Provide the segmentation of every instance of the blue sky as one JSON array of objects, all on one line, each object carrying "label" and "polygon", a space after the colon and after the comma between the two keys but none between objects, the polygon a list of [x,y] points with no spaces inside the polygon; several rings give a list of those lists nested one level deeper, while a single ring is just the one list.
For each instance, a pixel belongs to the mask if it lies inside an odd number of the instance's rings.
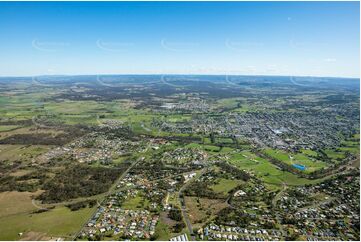
[{"label": "blue sky", "polygon": [[0,76],[10,76],[62,74],[139,74],[147,73],[212,74],[290,75],[302,75],[348,77],[359,77],[359,43],[360,39],[359,2],[187,2],[63,2],[57,3],[36,2],[16,3],[0,2]]}]

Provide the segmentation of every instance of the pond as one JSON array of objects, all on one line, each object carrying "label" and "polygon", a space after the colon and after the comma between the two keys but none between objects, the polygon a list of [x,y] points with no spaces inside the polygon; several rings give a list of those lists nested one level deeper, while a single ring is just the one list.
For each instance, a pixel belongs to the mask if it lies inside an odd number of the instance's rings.
[{"label": "pond", "polygon": [[292,166],[298,169],[303,171],[306,170],[306,166],[298,164],[293,164]]}]

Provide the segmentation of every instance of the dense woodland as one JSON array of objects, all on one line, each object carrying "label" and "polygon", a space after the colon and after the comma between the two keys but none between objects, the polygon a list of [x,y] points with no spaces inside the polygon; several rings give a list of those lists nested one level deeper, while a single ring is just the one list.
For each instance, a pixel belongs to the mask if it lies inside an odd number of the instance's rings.
[{"label": "dense woodland", "polygon": [[128,164],[124,164],[115,168],[93,167],[82,165],[77,165],[71,166],[60,172],[52,179],[45,183],[43,187],[46,191],[38,197],[39,199],[47,203],[60,202],[79,197],[86,197],[106,192],[118,177],[128,168]]}]

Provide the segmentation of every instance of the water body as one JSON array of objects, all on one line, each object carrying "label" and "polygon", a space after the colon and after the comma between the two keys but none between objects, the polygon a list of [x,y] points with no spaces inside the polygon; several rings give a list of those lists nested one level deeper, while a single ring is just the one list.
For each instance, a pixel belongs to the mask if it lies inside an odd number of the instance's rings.
[{"label": "water body", "polygon": [[303,171],[306,170],[306,166],[298,164],[294,164],[291,166],[295,167],[295,168]]}]

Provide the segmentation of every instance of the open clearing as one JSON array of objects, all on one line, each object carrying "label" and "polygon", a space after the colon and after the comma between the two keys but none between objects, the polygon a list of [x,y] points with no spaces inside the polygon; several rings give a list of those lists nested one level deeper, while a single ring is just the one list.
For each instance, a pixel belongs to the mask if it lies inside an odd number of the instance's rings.
[{"label": "open clearing", "polygon": [[133,210],[140,209],[146,207],[149,203],[149,201],[142,196],[140,195],[138,195],[133,198],[128,199],[122,204],[122,208],[124,209],[128,209]]},{"label": "open clearing", "polygon": [[299,185],[310,184],[318,181],[316,180],[312,181],[304,178],[300,178],[292,173],[285,171],[283,171],[268,161],[264,159],[259,157],[252,153],[248,151],[243,151],[237,154],[233,154],[229,162],[242,170],[248,170],[252,172],[259,178],[263,180],[264,182],[277,185],[281,185],[284,183],[288,185]]},{"label": "open clearing", "polygon": [[310,157],[304,153],[290,154],[280,150],[268,149],[267,148],[264,152],[268,155],[291,166],[294,165],[301,165],[306,167],[307,168],[303,171],[306,173],[310,173],[317,170],[328,166],[325,162],[322,162]]},{"label": "open clearing", "polygon": [[10,215],[34,211],[38,209],[32,204],[32,196],[36,196],[40,194],[42,192],[40,191],[34,193],[28,192],[22,192],[12,191],[10,192],[4,192],[0,193],[0,218],[2,218]]},{"label": "open clearing", "polygon": [[222,209],[228,206],[225,202],[225,201],[218,199],[212,199],[204,198],[190,197],[186,196],[185,198],[185,202],[187,205],[188,210],[189,208],[189,217],[192,224],[200,225],[204,223],[217,213]]},{"label": "open clearing", "polygon": [[217,193],[222,193],[226,194],[233,189],[244,182],[237,180],[224,179],[222,178],[215,181],[218,183],[210,187]]},{"label": "open clearing", "polygon": [[46,212],[40,213],[30,213],[11,215],[6,217],[6,219],[0,219],[0,240],[16,240],[21,239],[18,234],[21,232],[29,232],[44,233],[48,236],[52,237],[56,236],[57,237],[68,238],[78,231],[82,225],[91,215],[95,208],[86,208],[76,211],[72,211],[65,207],[58,207]]},{"label": "open clearing", "polygon": [[39,145],[34,145],[28,146],[30,145],[0,145],[0,162],[2,159],[2,161],[6,160],[11,161],[33,158],[47,151],[51,148],[51,146]]}]

